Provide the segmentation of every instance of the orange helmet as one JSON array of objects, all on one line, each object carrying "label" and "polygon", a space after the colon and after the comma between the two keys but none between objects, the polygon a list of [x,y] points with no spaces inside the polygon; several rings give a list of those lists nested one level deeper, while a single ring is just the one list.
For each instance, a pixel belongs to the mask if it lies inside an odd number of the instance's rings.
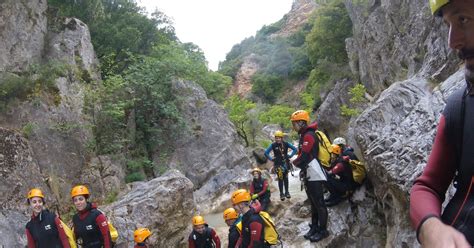
[{"label": "orange helmet", "polygon": [[291,116],[291,121],[299,121],[303,120],[307,122],[305,123],[309,123],[310,119],[309,114],[307,111],[303,110],[296,110]]},{"label": "orange helmet", "polygon": [[223,212],[223,216],[224,220],[229,220],[238,218],[238,214],[236,210],[233,208],[228,208]]},{"label": "orange helmet", "polygon": [[243,189],[239,189],[235,191],[234,191],[231,199],[233,204],[237,204],[243,202],[249,202],[251,199],[250,193],[247,190]]},{"label": "orange helmet", "polygon": [[44,199],[44,195],[40,189],[38,188],[35,188],[31,189],[28,193],[28,194],[27,198],[30,199],[34,197],[39,197]]},{"label": "orange helmet", "polygon": [[75,198],[73,197],[80,195],[84,195],[86,198],[89,197],[90,194],[88,188],[86,186],[82,185],[78,185],[74,187],[73,187],[71,191],[71,198]]},{"label": "orange helmet", "polygon": [[136,243],[140,243],[144,242],[146,238],[147,238],[152,234],[150,230],[147,228],[140,228],[134,231],[134,240]]},{"label": "orange helmet", "polygon": [[193,224],[194,226],[206,224],[206,223],[203,217],[199,215],[195,216],[192,219]]},{"label": "orange helmet", "polygon": [[332,144],[331,147],[331,152],[334,154],[340,155],[341,153],[341,148],[340,146],[336,144]]}]

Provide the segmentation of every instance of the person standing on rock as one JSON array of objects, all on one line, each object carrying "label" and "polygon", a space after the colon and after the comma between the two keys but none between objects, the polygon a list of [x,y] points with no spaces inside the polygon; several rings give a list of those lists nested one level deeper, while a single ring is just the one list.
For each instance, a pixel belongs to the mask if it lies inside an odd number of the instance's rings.
[{"label": "person standing on rock", "polygon": [[77,212],[73,217],[73,228],[76,240],[77,243],[83,247],[92,248],[112,248],[112,243],[108,223],[105,215],[97,209],[97,204],[89,202],[90,193],[87,187],[83,185],[77,185],[71,189],[71,197]]},{"label": "person standing on rock", "polygon": [[253,177],[253,179],[250,185],[250,189],[251,199],[253,200],[257,200],[260,202],[261,206],[261,210],[266,211],[269,205],[271,195],[268,180],[262,177],[262,171],[258,168],[254,168],[251,173]]},{"label": "person standing on rock", "polygon": [[[273,170],[277,173],[278,183],[281,201],[285,201],[285,198],[291,198],[289,191],[289,186],[288,175],[292,165],[289,160],[289,159],[296,154],[297,150],[293,145],[283,140],[285,134],[279,130],[274,133],[275,141],[265,150],[265,155],[269,160],[274,162]],[[291,149],[292,153],[288,156],[288,150]],[[273,157],[271,157],[270,152],[273,151]],[[283,186],[284,188],[285,191],[283,191]]]},{"label": "person standing on rock", "polygon": [[318,137],[315,133],[317,129],[317,123],[315,122],[309,125],[310,117],[308,112],[304,110],[298,110],[293,113],[290,118],[292,123],[293,128],[300,136],[298,149],[299,153],[297,158],[292,162],[295,166],[301,169],[300,174],[300,180],[303,181],[306,193],[311,204],[311,209],[312,215],[310,229],[303,237],[313,242],[317,242],[329,236],[327,228],[328,216],[328,212],[324,201],[323,188],[326,178],[324,170],[318,161],[319,143]]},{"label": "person standing on rock", "polygon": [[[229,227],[228,242],[228,248],[235,248],[240,237],[241,229],[241,218],[239,218],[239,215],[237,211],[233,208],[228,208],[223,212],[223,217],[226,223]],[[240,222],[240,230],[238,226]]]},{"label": "person standing on rock", "polygon": [[42,247],[53,248],[70,248],[69,242],[60,220],[57,215],[44,208],[45,201],[43,192],[37,188],[32,188],[27,195],[27,202],[32,211],[31,220],[26,225],[26,232],[28,248],[38,248]]},{"label": "person standing on rock", "polygon": [[189,236],[188,240],[189,248],[220,248],[221,246],[220,240],[216,232],[213,228],[209,227],[203,217],[199,215],[192,217],[193,230]]},{"label": "person standing on rock", "polygon": [[238,243],[238,248],[264,248],[269,247],[265,244],[264,235],[264,223],[262,217],[259,215],[258,210],[254,209],[251,204],[251,194],[247,190],[243,189],[239,189],[233,192],[231,199],[234,209],[239,212],[242,216],[241,224],[242,222],[241,238]]},{"label": "person standing on rock", "polygon": [[[474,175],[473,163],[474,131],[474,92],[473,88],[474,78],[474,0],[430,0],[430,7],[433,15],[441,17],[449,29],[448,40],[450,48],[455,50],[460,58],[464,63],[466,85],[451,95],[440,118],[434,143],[426,166],[421,176],[416,179],[410,195],[410,217],[413,225],[416,229],[418,239],[423,247],[472,247],[474,243],[474,211],[474,197],[473,193]],[[448,187],[454,179],[456,192],[442,212],[442,207]]]},{"label": "person standing on rock", "polygon": [[138,228],[138,229],[134,231],[134,240],[136,244],[135,244],[134,248],[149,248],[149,240],[148,238],[152,235],[151,231],[147,228]]}]

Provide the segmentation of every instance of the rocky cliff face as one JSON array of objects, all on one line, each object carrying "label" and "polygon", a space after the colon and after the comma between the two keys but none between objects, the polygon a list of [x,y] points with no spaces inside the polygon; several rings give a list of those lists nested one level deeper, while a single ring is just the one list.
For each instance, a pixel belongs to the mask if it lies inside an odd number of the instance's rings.
[{"label": "rocky cliff face", "polygon": [[183,99],[183,103],[180,108],[186,119],[190,130],[182,130],[185,134],[181,138],[170,145],[175,148],[170,165],[171,168],[175,168],[180,170],[193,182],[196,191],[194,196],[199,209],[204,212],[210,210],[209,206],[213,203],[212,199],[218,196],[220,192],[236,179],[247,169],[251,167],[251,162],[246,153],[237,136],[234,125],[230,122],[224,109],[213,101],[208,99],[203,89],[195,83],[181,81],[177,81],[173,84],[175,89]]}]

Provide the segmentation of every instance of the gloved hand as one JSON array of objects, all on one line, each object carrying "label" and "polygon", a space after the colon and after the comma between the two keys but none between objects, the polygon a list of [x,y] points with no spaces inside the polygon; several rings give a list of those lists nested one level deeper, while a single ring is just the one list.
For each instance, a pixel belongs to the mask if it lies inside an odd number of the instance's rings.
[{"label": "gloved hand", "polygon": [[257,199],[258,198],[258,194],[253,194],[251,198],[253,200]]},{"label": "gloved hand", "polygon": [[350,159],[350,157],[348,156],[343,156],[342,158],[343,160],[348,162]]}]

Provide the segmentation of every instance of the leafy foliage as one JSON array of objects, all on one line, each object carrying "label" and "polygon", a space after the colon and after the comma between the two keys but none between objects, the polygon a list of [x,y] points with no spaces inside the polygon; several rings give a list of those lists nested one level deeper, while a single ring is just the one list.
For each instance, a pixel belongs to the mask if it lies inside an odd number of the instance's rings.
[{"label": "leafy foliage", "polygon": [[365,97],[364,97],[366,93],[366,89],[364,85],[359,83],[353,87],[349,89],[349,95],[351,96],[350,101],[353,107],[352,108],[347,106],[348,105],[343,105],[340,107],[341,113],[342,114],[340,115],[352,117],[350,116],[356,116],[360,114],[360,110],[358,107],[360,104],[366,101]]},{"label": "leafy foliage", "polygon": [[288,106],[282,105],[271,105],[267,110],[260,113],[259,118],[260,122],[264,124],[279,124],[282,128],[286,130],[290,130],[291,128],[291,122],[289,119],[291,115],[295,110],[294,108]]},{"label": "leafy foliage", "polygon": [[224,106],[228,113],[230,119],[236,127],[238,135],[244,140],[247,147],[250,145],[250,134],[252,129],[251,126],[251,121],[252,119],[250,114],[250,110],[256,107],[256,104],[246,99],[241,99],[239,96],[235,95],[228,99],[224,102]]}]

